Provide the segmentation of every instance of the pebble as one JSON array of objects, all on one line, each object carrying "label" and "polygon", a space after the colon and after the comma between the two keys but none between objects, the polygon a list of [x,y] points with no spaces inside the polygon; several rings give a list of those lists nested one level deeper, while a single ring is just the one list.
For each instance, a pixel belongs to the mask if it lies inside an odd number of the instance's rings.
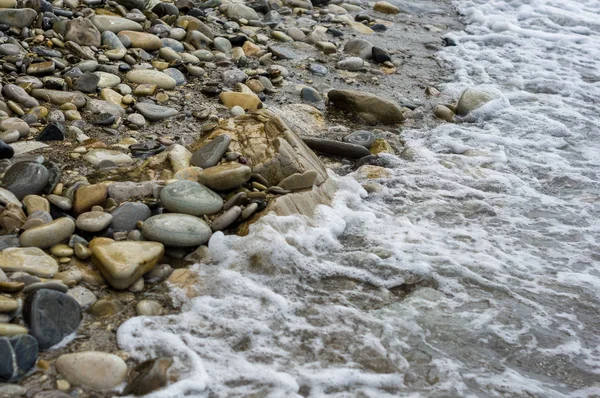
[{"label": "pebble", "polygon": [[143,276],[146,281],[152,283],[157,283],[162,281],[168,278],[171,273],[173,272],[173,268],[168,264],[158,264],[154,269],[147,273]]},{"label": "pebble", "polygon": [[49,172],[42,164],[35,162],[29,162],[25,161],[16,163],[7,170],[3,178],[2,183],[2,187],[13,193],[17,199],[21,200],[28,195],[42,193],[44,189],[47,185],[49,180]]},{"label": "pebble", "polygon": [[[12,337],[0,337],[0,382],[14,382],[20,379],[34,367],[38,357],[38,344],[35,338],[27,334],[19,334]],[[6,393],[10,396],[21,396],[21,394],[11,395],[8,388],[0,385],[0,394]],[[0,324],[0,329],[3,327]]]},{"label": "pebble", "polygon": [[93,165],[98,167],[101,162],[107,160],[115,163],[116,165],[121,166],[129,165],[133,163],[133,159],[127,155],[121,152],[115,150],[103,149],[91,149],[84,157],[84,159]]},{"label": "pebble", "polygon": [[132,70],[126,74],[126,77],[130,82],[138,84],[151,84],[156,85],[156,87],[169,90],[175,88],[177,82],[173,78],[162,72],[154,70]]},{"label": "pebble", "polygon": [[149,208],[146,204],[138,202],[126,202],[121,205],[112,211],[112,221],[111,228],[115,231],[129,231],[136,228],[136,224],[140,221],[144,221],[151,216],[151,212]]},{"label": "pebble", "polygon": [[241,216],[242,210],[240,206],[233,206],[214,220],[211,225],[211,229],[214,231],[221,231],[227,228],[231,225]]},{"label": "pebble", "polygon": [[361,145],[368,149],[372,144],[375,141],[376,137],[372,132],[364,130],[358,130],[344,137],[343,141],[357,145]]},{"label": "pebble", "polygon": [[0,323],[0,336],[6,336],[25,335],[29,332],[27,328],[19,325],[6,323]]},{"label": "pebble", "polygon": [[145,119],[152,121],[157,121],[161,120],[177,115],[178,111],[173,108],[158,105],[148,102],[138,102],[134,107],[139,113],[143,115]]},{"label": "pebble", "polygon": [[191,247],[198,246],[207,242],[212,234],[210,227],[201,219],[190,215],[182,214],[172,213],[170,214],[163,214],[151,217],[144,222],[142,228],[142,232],[145,238],[152,241],[160,242],[167,246],[176,247]]},{"label": "pebble", "polygon": [[86,310],[92,306],[97,300],[96,295],[91,291],[85,287],[81,286],[76,286],[68,290],[67,294],[74,299],[75,299],[81,308],[81,309]]},{"label": "pebble", "polygon": [[55,290],[45,289],[40,289],[27,296],[24,311],[24,317],[30,329],[29,333],[37,339],[40,350],[45,350],[58,343],[67,336],[76,331],[82,318],[81,311],[78,303],[71,297],[65,294]]},{"label": "pebble", "polygon": [[217,165],[227,150],[231,141],[231,137],[225,134],[213,138],[209,143],[204,145],[193,154],[190,163],[195,166],[203,168],[209,168]]},{"label": "pebble", "polygon": [[167,385],[168,381],[167,371],[174,361],[170,358],[155,358],[141,363],[131,370],[128,376],[127,385],[122,393],[126,395],[132,394],[138,396],[146,395]]},{"label": "pebble", "polygon": [[304,137],[303,141],[313,150],[327,155],[352,159],[358,159],[362,157],[370,155],[370,151],[361,145],[357,145],[333,140],[325,139]]},{"label": "pebble", "polygon": [[466,115],[470,112],[482,106],[493,99],[497,98],[498,95],[475,88],[467,88],[461,95],[461,96],[456,107],[456,114],[462,116]]},{"label": "pebble", "polygon": [[141,300],[136,306],[136,312],[138,316],[157,316],[162,314],[163,310],[162,305],[158,302],[154,300]]},{"label": "pebble", "polygon": [[36,247],[17,248],[16,247],[4,249],[0,254],[0,269],[6,272],[25,272],[45,278],[51,278],[58,270],[58,265],[56,261],[42,250]]},{"label": "pebble", "polygon": [[208,168],[201,171],[198,176],[198,182],[216,191],[226,191],[240,186],[250,179],[252,172],[250,167],[237,163],[229,163]]},{"label": "pebble", "polygon": [[62,293],[66,293],[69,289],[64,283],[53,281],[48,281],[46,282],[39,282],[30,284],[26,286],[23,290],[24,293],[30,293],[42,289],[46,289],[58,291]]},{"label": "pebble", "polygon": [[91,211],[79,215],[76,220],[76,227],[81,230],[87,232],[97,232],[101,231],[105,229],[112,223],[113,217],[111,214],[100,211]]},{"label": "pebble", "polygon": [[375,124],[379,123],[388,124],[393,124],[398,123],[404,120],[404,115],[402,109],[396,104],[386,99],[381,98],[374,94],[355,90],[347,90],[335,89],[328,92],[329,105],[344,111],[350,112],[355,114],[369,124]]},{"label": "pebble", "polygon": [[194,181],[182,180],[168,185],[162,189],[160,196],[161,202],[169,212],[188,214],[198,216],[208,214],[213,214],[221,210],[223,206],[223,201],[220,196],[206,187]]},{"label": "pebble", "polygon": [[61,355],[55,362],[56,369],[70,384],[89,388],[95,390],[103,390],[113,388],[120,384],[125,380],[127,373],[127,364],[119,357],[109,353],[89,351]]},{"label": "pebble", "polygon": [[[161,260],[164,253],[164,248],[162,244],[157,242],[113,241],[100,238],[95,238],[90,243],[90,248],[92,252],[92,259],[94,263],[112,287],[116,289],[126,289],[130,286],[144,274],[148,272]],[[172,227],[185,229],[185,226],[177,225]],[[149,219],[144,224],[148,224]]]},{"label": "pebble", "polygon": [[283,179],[278,185],[282,189],[291,191],[304,189],[311,188],[314,184],[318,176],[317,172],[314,170],[309,170],[302,173],[295,173]]},{"label": "pebble", "polygon": [[67,240],[73,233],[75,229],[75,224],[71,218],[64,217],[56,220],[50,223],[29,229],[21,234],[20,239],[21,246],[26,247],[36,247],[45,249]]}]

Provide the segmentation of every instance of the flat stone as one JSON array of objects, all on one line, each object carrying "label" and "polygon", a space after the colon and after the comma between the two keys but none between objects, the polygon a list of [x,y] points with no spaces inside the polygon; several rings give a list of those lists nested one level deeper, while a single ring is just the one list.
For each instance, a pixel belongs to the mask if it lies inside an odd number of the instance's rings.
[{"label": "flat stone", "polygon": [[130,200],[142,200],[153,196],[153,192],[157,184],[156,182],[148,181],[138,183],[128,181],[124,182],[115,182],[109,185],[108,192],[109,197],[120,203]]},{"label": "flat stone", "polygon": [[33,97],[43,101],[50,102],[56,105],[62,105],[68,103],[74,104],[77,108],[81,108],[85,106],[87,102],[87,98],[84,94],[77,92],[72,92],[55,90],[43,89],[34,89],[30,92]]},{"label": "flat stone", "polygon": [[315,170],[309,170],[301,174],[297,173],[293,174],[287,177],[280,182],[278,186],[283,189],[292,191],[305,189],[312,188],[316,180],[318,175]]},{"label": "flat stone", "polygon": [[189,247],[198,246],[207,242],[212,234],[211,230],[204,220],[190,215],[171,213],[169,214],[163,214],[151,217],[145,221],[142,227],[142,232],[145,238],[152,241],[160,242],[167,246],[176,247]]},{"label": "flat stone", "polygon": [[0,130],[10,132],[14,131],[18,131],[21,137],[27,136],[29,133],[29,125],[24,121],[18,118],[8,118],[0,121]]},{"label": "flat stone", "polygon": [[99,79],[97,85],[98,88],[103,88],[112,87],[116,86],[121,83],[121,79],[117,76],[111,73],[101,72],[97,71],[92,73],[99,77]]},{"label": "flat stone", "polygon": [[201,171],[198,176],[198,182],[216,191],[225,191],[239,187],[250,179],[253,170],[249,167],[238,163],[229,163],[208,168]]},{"label": "flat stone", "polygon": [[105,31],[110,31],[114,33],[118,33],[123,30],[136,31],[141,31],[143,30],[142,26],[138,23],[121,17],[104,15],[96,15],[91,18],[92,22],[101,33]]},{"label": "flat stone", "polygon": [[32,247],[20,248],[12,247],[3,250],[0,254],[0,269],[6,272],[26,272],[38,276],[46,278],[51,278],[54,274],[58,272],[58,265],[56,261],[42,250],[36,247]]},{"label": "flat stone", "polygon": [[370,59],[372,56],[372,52],[373,44],[368,41],[363,39],[356,38],[348,41],[344,47],[344,52],[356,55],[363,59]]},{"label": "flat stone", "polygon": [[67,294],[71,297],[74,298],[83,310],[87,310],[91,306],[97,301],[97,297],[93,292],[86,288],[82,286],[75,286],[74,288],[70,289]]},{"label": "flat stone", "polygon": [[176,88],[176,81],[164,73],[154,70],[133,70],[127,73],[126,77],[130,82],[138,84],[155,84],[159,88],[170,90]]},{"label": "flat stone", "polygon": [[191,161],[192,165],[203,168],[209,168],[217,165],[227,150],[232,139],[227,135],[222,135],[215,138],[195,152],[192,156]]},{"label": "flat stone", "polygon": [[246,110],[254,110],[262,108],[262,103],[258,96],[254,93],[236,92],[222,92],[219,96],[220,101],[229,109],[235,106],[239,106]]},{"label": "flat stone", "polygon": [[149,208],[146,204],[138,202],[125,202],[114,210],[112,212],[112,221],[111,228],[115,231],[126,231],[135,230],[137,222],[146,220],[151,216],[151,212]]},{"label": "flat stone", "polygon": [[115,241],[95,238],[90,243],[90,248],[92,252],[92,259],[95,265],[113,288],[118,289],[126,289],[138,279],[151,270],[162,259],[164,252],[164,246],[160,243],[155,242],[133,241]]},{"label": "flat stone", "polygon": [[400,12],[399,8],[385,1],[380,1],[374,4],[373,8],[374,10],[382,13],[391,14],[396,14]]},{"label": "flat stone", "polygon": [[358,130],[344,137],[343,141],[357,145],[361,145],[368,149],[372,144],[375,141],[376,137],[372,132],[364,130]]},{"label": "flat stone", "polygon": [[24,8],[20,9],[0,9],[0,24],[4,24],[15,27],[20,28],[24,28],[30,26],[37,17],[38,13],[34,10],[29,8]]},{"label": "flat stone", "polygon": [[61,356],[56,360],[55,365],[57,370],[67,381],[73,385],[82,386],[95,390],[103,390],[113,388],[122,383],[125,379],[127,375],[127,365],[121,358],[115,355],[103,352],[88,351],[69,354],[65,354]]},{"label": "flat stone", "polygon": [[53,73],[57,67],[53,61],[44,61],[42,62],[32,63],[27,69],[27,74],[34,75],[47,75]]},{"label": "flat stone", "polygon": [[357,71],[364,68],[365,62],[362,58],[358,57],[350,57],[340,61],[336,63],[336,68],[351,71]]},{"label": "flat stone", "polygon": [[45,350],[60,342],[66,337],[76,331],[82,318],[79,304],[71,297],[63,293],[54,290],[42,289],[28,295],[24,309],[24,317],[30,329],[30,334],[37,339],[40,350]]},{"label": "flat stone", "polygon": [[93,149],[88,152],[84,157],[84,159],[93,165],[98,167],[101,161],[108,160],[113,162],[119,166],[124,166],[129,165],[133,163],[133,159],[127,155],[121,152],[115,150],[103,149]]},{"label": "flat stone", "polygon": [[98,184],[83,186],[79,188],[75,191],[73,203],[73,209],[76,214],[80,214],[90,210],[95,205],[103,206],[106,202],[108,191],[108,187],[103,183]]},{"label": "flat stone", "polygon": [[20,243],[22,247],[36,247],[46,249],[64,241],[68,240],[75,230],[75,224],[72,219],[65,217],[56,220],[50,223],[31,228],[21,234],[20,239]]},{"label": "flat stone", "polygon": [[128,395],[132,394],[138,396],[146,395],[167,385],[168,381],[167,372],[174,360],[170,358],[156,358],[141,363],[131,370],[128,376],[127,386],[123,392],[124,395]]},{"label": "flat stone", "polygon": [[328,92],[328,97],[330,101],[330,105],[344,111],[350,112],[355,114],[369,124],[375,124],[379,123],[388,124],[395,124],[403,121],[404,117],[402,109],[396,104],[390,101],[373,94],[354,90],[341,90],[335,89]]},{"label": "flat stone", "polygon": [[29,195],[42,193],[47,185],[50,177],[48,170],[42,164],[35,162],[17,162],[7,170],[2,180],[2,187],[11,192],[20,200]]},{"label": "flat stone", "polygon": [[55,281],[48,281],[46,282],[40,282],[32,283],[28,285],[23,289],[23,293],[30,293],[38,290],[45,289],[57,291],[62,293],[66,293],[69,289],[64,283]]},{"label": "flat stone", "polygon": [[138,316],[156,316],[161,315],[163,309],[162,305],[158,302],[154,300],[141,300],[136,306],[136,312]]},{"label": "flat stone", "polygon": [[260,18],[255,10],[245,5],[241,4],[230,4],[227,8],[226,13],[228,18],[240,20],[238,19],[245,19],[249,21],[254,20],[259,20]]},{"label": "flat stone", "polygon": [[90,19],[80,17],[70,20],[66,25],[66,30],[64,36],[66,41],[71,41],[81,46],[89,46],[100,47],[101,43],[101,37],[100,32]]},{"label": "flat stone", "polygon": [[370,151],[363,146],[349,143],[325,139],[304,137],[303,140],[310,148],[317,152],[332,156],[341,157],[351,159],[358,159],[362,157],[370,155]]},{"label": "flat stone", "polygon": [[164,70],[163,69],[163,73],[168,76],[175,80],[177,86],[179,86],[185,84],[186,80],[185,76],[182,72],[175,68],[168,68]]},{"label": "flat stone", "polygon": [[0,336],[8,336],[23,335],[28,333],[28,329],[25,327],[15,324],[4,323],[0,323]]},{"label": "flat stone", "polygon": [[168,185],[162,189],[160,196],[162,204],[169,212],[188,214],[198,216],[208,214],[213,214],[221,210],[223,206],[223,201],[220,196],[206,187],[194,181],[181,180]]},{"label": "flat stone", "polygon": [[[13,337],[0,337],[0,382],[13,382],[18,380],[28,372],[36,363],[38,355],[38,344],[35,338],[27,334],[21,334]],[[0,385],[0,394],[5,393],[5,388]]]},{"label": "flat stone", "polygon": [[271,45],[267,48],[273,55],[280,59],[295,59],[299,57],[299,56],[300,55],[290,48],[286,46],[280,45]]},{"label": "flat stone", "polygon": [[176,115],[179,113],[176,109],[164,106],[157,105],[150,102],[141,102],[136,104],[134,108],[148,120],[153,121],[157,121],[162,120]]},{"label": "flat stone", "polygon": [[[22,49],[19,45],[7,43],[3,43],[5,44],[0,44],[0,55],[6,56],[9,55],[16,55],[21,53]],[[1,8],[6,8],[4,7],[0,7]]]},{"label": "flat stone", "polygon": [[82,231],[91,232],[98,232],[103,230],[107,228],[111,223],[113,218],[111,214],[109,213],[97,211],[92,211],[90,212],[83,213],[77,217],[76,223],[76,227]]},{"label": "flat stone", "polygon": [[17,85],[13,84],[6,84],[2,89],[2,93],[6,98],[14,101],[28,108],[39,106],[39,102],[34,98],[27,93],[23,88]]},{"label": "flat stone", "polygon": [[233,206],[214,220],[211,225],[211,229],[214,231],[220,231],[224,230],[234,223],[240,216],[242,212],[241,206]]},{"label": "flat stone", "polygon": [[121,38],[124,36],[131,42],[130,47],[139,48],[143,49],[147,51],[154,51],[158,50],[162,47],[162,43],[159,37],[150,33],[135,31],[123,30],[118,33],[118,37]]}]

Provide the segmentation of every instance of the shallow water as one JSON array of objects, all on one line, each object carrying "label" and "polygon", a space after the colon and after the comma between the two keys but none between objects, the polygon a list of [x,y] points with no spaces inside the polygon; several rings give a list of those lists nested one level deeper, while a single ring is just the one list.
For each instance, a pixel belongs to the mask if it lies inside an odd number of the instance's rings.
[{"label": "shallow water", "polygon": [[456,74],[443,91],[457,95],[467,86],[483,85],[501,96],[459,124],[444,124],[433,130],[403,130],[407,150],[392,159],[394,176],[381,181],[381,192],[367,195],[353,175],[334,177],[341,186],[333,207],[321,207],[314,220],[267,216],[245,237],[214,235],[209,244],[216,263],[196,266],[207,294],[185,304],[181,315],[152,318],[134,317],[119,328],[118,344],[140,360],[162,355],[179,357],[174,366],[183,379],[153,395],[157,397],[205,396],[310,397],[455,397],[579,397],[600,396],[600,297],[600,117],[600,0],[454,1],[466,25],[466,31],[452,35],[459,45],[443,50],[438,56]]}]

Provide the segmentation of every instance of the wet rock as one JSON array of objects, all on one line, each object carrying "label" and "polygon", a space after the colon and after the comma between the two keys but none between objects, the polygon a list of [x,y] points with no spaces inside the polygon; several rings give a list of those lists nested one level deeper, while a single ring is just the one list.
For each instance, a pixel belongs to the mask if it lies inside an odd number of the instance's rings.
[{"label": "wet rock", "polygon": [[129,231],[136,228],[136,224],[140,221],[144,221],[151,216],[151,212],[148,206],[143,203],[135,202],[126,202],[121,205],[111,212],[112,222],[111,226],[114,231]]},{"label": "wet rock", "polygon": [[133,163],[133,159],[127,155],[121,152],[115,150],[101,149],[93,149],[87,153],[83,158],[97,168],[102,161],[108,160],[114,163],[119,166],[124,166],[129,165]]},{"label": "wet rock", "polygon": [[343,142],[333,140],[308,137],[303,138],[303,140],[310,148],[316,151],[327,155],[352,159],[358,159],[371,154],[364,146]]},{"label": "wet rock", "polygon": [[285,60],[290,59],[295,59],[301,56],[290,48],[285,46],[274,45],[270,45],[268,48],[271,53],[278,58],[281,59]]},{"label": "wet rock", "polygon": [[188,214],[198,216],[206,214],[213,214],[221,210],[223,206],[223,201],[220,196],[204,186],[193,181],[184,181],[175,182],[166,186],[161,192],[161,202],[169,212]]},{"label": "wet rock", "polygon": [[0,9],[0,24],[4,24],[15,27],[20,28],[24,28],[30,26],[37,17],[38,13],[34,10],[29,8],[24,8],[20,9]]},{"label": "wet rock", "polygon": [[138,316],[156,316],[161,315],[163,310],[162,305],[158,302],[154,300],[141,300],[136,306],[136,312]]},{"label": "wet rock", "polygon": [[[164,252],[164,248],[161,243],[153,242],[121,241],[116,242],[105,238],[96,238],[90,242],[90,248],[92,252],[92,259],[94,263],[113,288],[118,289],[126,289],[144,274],[148,272],[162,259]],[[183,226],[174,225],[170,227],[176,229]],[[148,223],[149,219],[144,224]]]},{"label": "wet rock", "polygon": [[40,350],[45,350],[60,342],[67,336],[76,331],[81,321],[81,310],[78,303],[71,297],[63,293],[54,290],[42,289],[28,295],[24,310],[24,317],[30,329],[30,334],[36,338]]},{"label": "wet rock", "polygon": [[[27,334],[22,334],[12,337],[0,337],[0,382],[12,382],[16,381],[26,374],[36,363],[38,355],[38,344],[35,338]],[[0,395],[5,389],[0,386]]]},{"label": "wet rock", "polygon": [[27,73],[31,75],[46,75],[51,74],[55,71],[56,67],[55,63],[52,61],[45,61],[43,62],[39,62],[30,64],[30,65],[27,69]]},{"label": "wet rock", "polygon": [[199,172],[198,177],[198,182],[216,191],[226,191],[240,186],[250,179],[252,171],[250,167],[237,163],[229,163],[208,168]]},{"label": "wet rock", "polygon": [[56,360],[55,365],[57,370],[67,381],[73,385],[81,386],[96,390],[110,389],[120,384],[125,380],[127,373],[127,364],[119,357],[112,354],[101,352],[88,351],[62,355]]},{"label": "wet rock", "polygon": [[211,229],[214,231],[220,231],[224,230],[234,223],[240,216],[242,212],[241,207],[237,206],[233,206],[214,220],[211,225]]},{"label": "wet rock", "polygon": [[145,238],[152,241],[160,242],[167,246],[178,247],[189,247],[198,246],[207,242],[212,234],[210,227],[202,219],[189,215],[172,213],[174,214],[163,214],[151,217],[145,221],[142,227],[142,232]]},{"label": "wet rock", "polygon": [[170,358],[158,358],[146,361],[138,365],[133,369],[131,371],[128,377],[127,386],[123,392],[126,395],[132,394],[138,396],[146,395],[163,387],[166,386],[168,381],[167,372],[174,361]]},{"label": "wet rock", "polygon": [[140,102],[135,105],[135,109],[141,114],[148,120],[153,121],[157,121],[162,120],[176,115],[179,113],[176,109],[164,106],[157,105],[150,102]]},{"label": "wet rock", "polygon": [[36,138],[37,141],[63,141],[65,137],[65,129],[63,124],[53,122],[48,124]]},{"label": "wet rock", "polygon": [[7,99],[12,100],[28,108],[39,106],[39,102],[34,98],[29,95],[23,88],[17,85],[13,84],[6,84],[2,89],[2,93]]},{"label": "wet rock", "polygon": [[138,84],[154,84],[160,88],[169,90],[175,88],[176,82],[174,79],[163,73],[155,70],[133,70],[127,73],[126,77],[130,82]]},{"label": "wet rock", "polygon": [[350,143],[363,146],[368,149],[375,140],[376,136],[372,132],[363,130],[358,130],[348,135],[343,138],[344,141]]},{"label": "wet rock", "polygon": [[372,59],[372,54],[373,44],[372,44],[366,40],[355,38],[357,39],[352,39],[348,41],[344,47],[344,52],[351,54],[357,55],[359,57],[363,59]]},{"label": "wet rock", "polygon": [[0,159],[9,159],[13,157],[14,155],[14,149],[9,145],[4,142],[5,141],[0,140]]},{"label": "wet rock", "polygon": [[97,205],[102,206],[105,204],[107,196],[107,186],[104,184],[95,184],[93,185],[83,186],[77,189],[75,192],[73,203],[73,209],[76,214],[80,214],[84,212],[89,211],[92,207]]},{"label": "wet rock", "polygon": [[74,232],[75,228],[75,224],[73,220],[64,216],[50,223],[31,228],[21,234],[20,239],[20,243],[22,247],[37,247],[45,249],[67,240]]},{"label": "wet rock", "polygon": [[456,114],[463,116],[476,109],[493,100],[494,99],[498,98],[498,96],[492,93],[476,88],[467,88],[462,94],[457,105],[456,110]]},{"label": "wet rock", "polygon": [[350,112],[355,114],[369,124],[378,124],[376,123],[391,124],[398,123],[404,120],[404,116],[401,108],[394,103],[388,100],[380,98],[376,95],[364,92],[352,90],[339,90],[336,89],[329,91],[328,96],[330,103],[335,107],[344,111]]},{"label": "wet rock", "polygon": [[310,102],[319,102],[323,100],[317,90],[311,87],[303,87],[301,91],[301,95],[302,99],[303,99]]},{"label": "wet rock", "polygon": [[375,63],[378,63],[391,62],[391,57],[387,51],[381,48],[377,47],[373,47],[372,50],[372,58]]},{"label": "wet rock", "polygon": [[443,105],[437,105],[434,109],[434,115],[438,118],[444,120],[448,122],[453,122],[455,113],[450,109],[447,107]]},{"label": "wet rock", "polygon": [[318,176],[317,172],[314,170],[309,170],[303,173],[296,173],[289,176],[282,180],[277,186],[283,189],[292,191],[305,189],[310,188],[313,186]]},{"label": "wet rock", "polygon": [[39,163],[35,162],[17,162],[7,170],[2,180],[2,187],[11,192],[20,200],[24,198],[25,196],[33,194],[39,194],[43,192],[49,180],[49,173],[46,167]]},{"label": "wet rock", "polygon": [[0,254],[0,270],[7,272],[25,272],[42,277],[49,278],[53,276],[58,270],[58,265],[56,261],[42,250],[36,247],[19,248],[15,247],[11,247],[3,250]]},{"label": "wet rock", "polygon": [[227,135],[222,135],[215,138],[194,153],[191,159],[191,164],[198,167],[205,168],[216,166],[227,150],[232,139]]},{"label": "wet rock", "polygon": [[107,228],[111,223],[113,218],[111,214],[103,212],[97,211],[92,211],[90,212],[83,213],[77,217],[76,223],[76,227],[81,230],[87,232],[98,232],[103,230]]},{"label": "wet rock", "polygon": [[115,16],[103,15],[95,15],[90,19],[92,22],[101,33],[105,31],[110,31],[114,33],[118,33],[123,30],[134,31],[142,31],[142,27],[139,23],[132,21],[128,19]]},{"label": "wet rock", "polygon": [[69,21],[66,26],[66,31],[64,36],[66,41],[72,41],[81,46],[90,46],[99,47],[101,44],[101,36],[99,31],[90,19],[78,17]]}]

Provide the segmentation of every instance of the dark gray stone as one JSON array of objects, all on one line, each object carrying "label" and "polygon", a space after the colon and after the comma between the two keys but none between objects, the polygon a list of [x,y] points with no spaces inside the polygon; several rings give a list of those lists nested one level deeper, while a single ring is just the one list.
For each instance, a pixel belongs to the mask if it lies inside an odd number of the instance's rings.
[{"label": "dark gray stone", "polygon": [[150,102],[140,102],[135,105],[135,109],[141,114],[148,120],[153,121],[157,121],[171,117],[176,115],[178,112],[176,109],[164,106],[154,104]]},{"label": "dark gray stone", "polygon": [[290,48],[283,46],[276,45],[272,45],[268,47],[269,51],[276,57],[280,59],[294,59],[299,57],[299,55],[294,51]]},{"label": "dark gray stone", "polygon": [[9,159],[13,157],[14,155],[14,149],[9,145],[4,142],[5,141],[0,140],[0,159]]},{"label": "dark gray stone", "polygon": [[35,338],[27,334],[6,338],[8,337],[0,337],[0,381],[16,381],[28,372],[36,363],[38,355],[38,344]]},{"label": "dark gray stone", "polygon": [[74,90],[80,91],[86,93],[94,93],[97,91],[97,87],[100,77],[91,72],[86,72],[76,80],[74,86]]},{"label": "dark gray stone", "polygon": [[37,339],[40,350],[44,350],[49,348],[58,343],[71,333],[75,332],[81,320],[81,308],[75,299],[63,293],[54,290],[42,289],[28,295],[24,309],[24,317],[30,329],[30,334]]},{"label": "dark gray stone", "polygon": [[37,141],[63,141],[65,137],[65,129],[63,125],[59,123],[55,122],[50,122],[42,131],[36,138]]},{"label": "dark gray stone", "polygon": [[313,150],[324,154],[339,157],[353,159],[358,159],[371,154],[364,146],[332,140],[316,138],[303,137],[303,141]]},{"label": "dark gray stone", "polygon": [[32,194],[39,194],[43,192],[49,180],[49,172],[41,163],[27,161],[25,162],[18,162],[9,168],[3,178],[2,187],[10,191],[21,201],[26,196]]},{"label": "dark gray stone", "polygon": [[0,236],[0,251],[11,247],[20,247],[19,239],[17,235],[2,235],[4,236]]},{"label": "dark gray stone", "polygon": [[302,99],[303,99],[310,102],[318,102],[322,101],[322,97],[320,95],[317,90],[311,87],[304,87],[301,91],[301,95]]},{"label": "dark gray stone", "polygon": [[115,231],[129,231],[135,229],[138,221],[144,221],[151,216],[151,211],[148,206],[143,203],[137,202],[126,202],[114,210],[111,214],[113,217],[111,228]]},{"label": "dark gray stone", "polygon": [[232,139],[227,135],[222,135],[215,138],[209,143],[202,147],[194,153],[191,159],[191,164],[198,167],[207,168],[217,165],[227,150]]}]

